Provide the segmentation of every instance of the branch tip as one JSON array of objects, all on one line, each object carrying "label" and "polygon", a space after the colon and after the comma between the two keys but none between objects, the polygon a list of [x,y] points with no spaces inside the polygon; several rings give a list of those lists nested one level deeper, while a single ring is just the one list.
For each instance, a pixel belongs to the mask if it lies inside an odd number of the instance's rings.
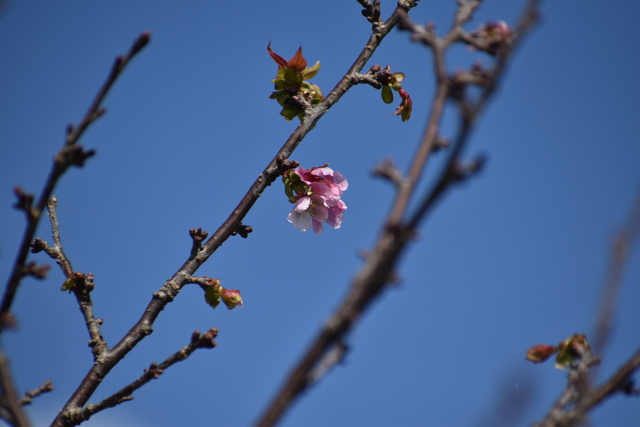
[{"label": "branch tip", "polygon": [[30,214],[33,203],[34,198],[34,194],[25,192],[20,186],[14,186],[13,190],[15,195],[17,199],[16,203],[12,206],[17,209],[22,210],[29,214]]},{"label": "branch tip", "polygon": [[23,271],[23,276],[31,276],[37,279],[42,279],[46,278],[48,272],[51,266],[45,264],[37,265],[33,260],[24,266]]},{"label": "branch tip", "polygon": [[401,188],[404,184],[404,178],[401,171],[397,168],[391,158],[387,158],[378,164],[371,172],[373,176],[380,177],[387,180],[392,183],[398,188]]},{"label": "branch tip", "polygon": [[52,384],[51,380],[47,380],[41,385],[37,388],[33,390],[26,392],[24,397],[20,400],[20,404],[24,406],[32,403],[33,398],[45,393],[52,391],[54,388]]},{"label": "branch tip", "polygon": [[130,51],[130,55],[135,55],[149,43],[151,38],[151,31],[149,30],[145,30],[144,32],[140,34],[133,44]]},{"label": "branch tip", "polygon": [[471,161],[466,163],[463,163],[458,160],[452,164],[452,179],[455,181],[462,181],[480,172],[486,163],[487,159],[485,155],[481,154]]},{"label": "branch tip", "polygon": [[193,229],[189,229],[189,234],[192,240],[192,246],[190,255],[190,259],[195,259],[199,253],[202,249],[202,243],[208,236],[208,232],[202,230],[202,228],[198,228],[197,230],[192,228]]}]

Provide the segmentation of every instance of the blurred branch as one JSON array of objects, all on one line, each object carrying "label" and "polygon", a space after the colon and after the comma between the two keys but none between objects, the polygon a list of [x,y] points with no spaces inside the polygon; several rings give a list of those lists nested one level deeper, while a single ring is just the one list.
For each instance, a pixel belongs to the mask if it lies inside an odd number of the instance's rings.
[{"label": "blurred branch", "polygon": [[[465,94],[463,85],[447,73],[445,61],[445,48],[450,41],[456,40],[461,25],[469,19],[473,10],[479,6],[479,1],[459,1],[459,8],[451,31],[442,39],[438,38],[434,31],[417,26],[408,19],[404,10],[396,10],[403,29],[420,30],[420,34],[429,34],[429,43],[424,43],[432,49],[436,71],[437,87],[426,129],[413,161],[407,178],[403,179],[391,211],[374,249],[368,255],[364,264],[353,281],[349,292],[339,307],[329,319],[293,369],[257,424],[261,427],[274,426],[301,393],[311,384],[310,375],[352,328],[364,312],[388,284],[393,282],[396,276],[394,271],[409,242],[413,237],[419,223],[433,206],[433,202],[453,183],[465,178],[479,169],[482,162],[478,160],[466,166],[459,160],[459,155],[467,140],[472,126],[498,85],[508,61],[522,36],[530,29],[537,17],[537,1],[531,0],[521,18],[516,35],[507,39],[499,53],[491,81],[484,85],[482,95],[475,101],[470,100]],[[456,100],[460,108],[462,119],[461,128],[444,171],[434,189],[426,196],[417,212],[405,223],[406,212],[425,167],[428,156],[441,141],[438,131],[446,100],[450,98]],[[397,173],[392,173],[395,181],[399,179]]]},{"label": "blurred branch", "polygon": [[590,388],[590,376],[589,369],[599,363],[599,359],[592,356],[591,350],[587,348],[578,361],[571,364],[569,369],[567,386],[565,390],[542,421],[535,427],[577,427],[583,425],[587,420],[588,413],[607,398],[619,393],[630,395],[640,395],[639,391],[635,388],[632,376],[640,366],[640,349],[635,353],[628,362],[623,365],[606,383],[599,387]]},{"label": "blurred branch", "polygon": [[[592,343],[595,353],[602,357],[607,346],[613,326],[617,299],[623,276],[629,257],[633,250],[640,234],[640,191],[636,199],[635,204],[630,213],[626,223],[613,239],[611,247],[609,267],[603,285],[601,301],[595,325]],[[592,379],[596,379],[597,369],[591,371]]]},{"label": "blurred branch", "polygon": [[217,328],[212,328],[202,334],[198,331],[194,332],[191,337],[190,343],[172,355],[160,364],[152,363],[147,370],[145,369],[143,375],[117,392],[96,404],[89,404],[84,408],[71,411],[66,415],[75,423],[79,423],[88,419],[94,414],[133,399],[132,393],[140,388],[152,380],[158,378],[169,367],[178,362],[185,360],[196,350],[202,348],[213,348],[217,345],[214,340],[218,333]]},{"label": "blurred branch", "polygon": [[4,419],[9,425],[19,427],[28,427],[30,424],[25,413],[21,407],[21,402],[16,391],[8,364],[8,361],[4,352],[0,350],[0,418]]},{"label": "blurred branch", "polygon": [[[640,393],[635,387],[632,377],[635,372],[640,366],[640,350],[638,350],[609,380],[599,387],[591,387],[591,383],[595,380],[597,372],[597,363],[588,363],[582,360],[571,367],[568,377],[568,385],[564,392],[556,402],[543,420],[537,427],[569,427],[583,425],[587,420],[588,413],[607,398],[617,393],[621,393],[629,395],[639,395]],[[612,242],[610,263],[608,273],[604,282],[602,302],[596,322],[593,343],[594,353],[602,354],[608,342],[612,328],[614,317],[617,297],[622,281],[623,273],[630,253],[637,240],[640,233],[640,192],[625,226],[618,233]],[[591,354],[591,350],[587,349],[589,358],[595,359]]]},{"label": "blurred branch", "polygon": [[19,401],[23,405],[28,405],[32,403],[33,398],[40,396],[42,394],[47,393],[53,390],[53,386],[51,380],[47,380],[37,388],[33,390],[26,392],[24,397]]},{"label": "blurred branch", "polygon": [[510,426],[515,426],[526,425],[523,419],[529,408],[533,402],[537,391],[537,381],[533,376],[521,369],[517,369],[505,375],[499,388],[495,402],[485,410],[485,414],[479,417],[476,426],[481,427]]}]

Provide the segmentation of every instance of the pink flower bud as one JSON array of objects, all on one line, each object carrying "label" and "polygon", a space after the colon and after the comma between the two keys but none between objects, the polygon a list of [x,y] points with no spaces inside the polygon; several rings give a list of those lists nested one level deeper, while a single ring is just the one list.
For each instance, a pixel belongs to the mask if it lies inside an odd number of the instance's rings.
[{"label": "pink flower bud", "polygon": [[526,359],[534,363],[539,363],[543,362],[549,358],[553,354],[557,351],[557,347],[546,345],[538,345],[529,349],[526,356]]},{"label": "pink flower bud", "polygon": [[220,287],[218,292],[220,297],[222,301],[227,307],[230,310],[236,307],[236,306],[241,307],[243,306],[242,298],[239,290],[235,290],[227,289]]}]

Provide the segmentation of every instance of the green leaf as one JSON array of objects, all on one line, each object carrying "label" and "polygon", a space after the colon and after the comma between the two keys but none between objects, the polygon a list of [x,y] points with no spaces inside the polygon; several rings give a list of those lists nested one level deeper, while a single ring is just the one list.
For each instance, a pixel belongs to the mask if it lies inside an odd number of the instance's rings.
[{"label": "green leaf", "polygon": [[61,287],[61,291],[65,291],[69,290],[76,284],[77,280],[77,278],[73,277],[66,279],[65,281]]},{"label": "green leaf", "polygon": [[308,67],[306,68],[302,71],[303,77],[306,80],[313,78],[319,71],[320,69],[320,63],[318,60],[312,67]]},{"label": "green leaf", "polygon": [[212,285],[211,287],[207,287],[205,291],[205,300],[214,310],[220,303],[220,298],[216,292],[215,293],[214,288]]},{"label": "green leaf", "polygon": [[390,87],[388,86],[384,86],[383,85],[381,94],[383,101],[387,104],[389,104],[393,102],[393,94]]}]

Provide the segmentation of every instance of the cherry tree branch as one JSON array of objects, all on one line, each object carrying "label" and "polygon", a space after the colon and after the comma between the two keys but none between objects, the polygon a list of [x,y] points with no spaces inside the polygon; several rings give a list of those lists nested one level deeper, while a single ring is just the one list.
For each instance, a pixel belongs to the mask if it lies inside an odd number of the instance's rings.
[{"label": "cherry tree branch", "polygon": [[[567,386],[564,391],[537,427],[567,427],[583,425],[587,420],[588,413],[607,398],[619,393],[630,395],[640,395],[640,391],[634,388],[633,374],[640,368],[640,349],[603,384],[598,387],[591,387],[597,376],[598,363],[589,363],[589,358],[596,359],[591,356],[592,351],[589,347],[587,361],[581,360],[570,367]],[[610,263],[603,287],[603,296],[596,321],[592,348],[595,353],[602,354],[608,342],[613,324],[617,297],[622,281],[622,276],[632,249],[635,245],[640,234],[640,193],[631,211],[626,224],[617,234],[612,242]]]},{"label": "cherry tree branch", "polygon": [[606,399],[618,393],[630,395],[639,395],[640,393],[634,386],[632,376],[640,366],[640,349],[606,382],[601,387],[590,388],[590,369],[599,363],[599,359],[592,355],[589,347],[583,349],[578,360],[572,363],[569,368],[567,385],[564,391],[541,422],[534,426],[539,427],[577,427],[585,424],[589,412]]},{"label": "cherry tree branch", "polygon": [[0,418],[4,419],[9,425],[20,427],[28,427],[30,424],[25,413],[22,409],[21,401],[15,388],[7,358],[4,352],[0,350]]},{"label": "cherry tree branch", "polygon": [[[498,59],[494,78],[485,89],[485,95],[473,104],[462,92],[453,90],[460,86],[454,77],[449,77],[446,71],[444,51],[448,44],[459,39],[458,34],[463,23],[470,19],[472,12],[479,6],[479,1],[461,1],[451,31],[442,39],[438,38],[433,30],[419,27],[419,33],[413,32],[414,36],[428,34],[428,45],[432,49],[436,71],[437,88],[424,136],[409,170],[408,178],[402,179],[393,174],[398,191],[394,204],[375,247],[366,257],[365,263],[352,282],[350,290],[336,311],[332,314],[291,372],[257,423],[259,427],[274,426],[300,394],[310,386],[317,377],[312,374],[318,365],[323,363],[336,347],[342,349],[344,337],[353,327],[367,308],[396,277],[395,268],[416,232],[416,227],[433,205],[434,201],[453,183],[473,173],[480,166],[463,168],[459,166],[458,156],[467,140],[469,131],[502,77],[502,72],[513,50],[517,45],[516,41],[523,36],[535,21],[537,16],[537,1],[531,0],[526,8],[511,44],[503,46],[505,51]],[[406,211],[425,166],[429,153],[441,143],[442,139],[437,133],[447,98],[457,100],[462,110],[462,125],[448,164],[435,188],[424,200],[421,206],[408,222],[404,221]],[[403,13],[399,12],[403,29],[416,28]],[[342,359],[341,355],[335,361]]]},{"label": "cherry tree branch", "polygon": [[24,397],[20,401],[21,405],[27,405],[31,404],[34,398],[49,392],[53,390],[53,386],[51,381],[47,380],[37,388],[26,392]]},{"label": "cherry tree branch", "polygon": [[83,166],[85,160],[96,153],[92,150],[85,150],[77,144],[86,129],[106,111],[101,105],[108,92],[125,67],[130,61],[150,40],[150,32],[143,33],[136,39],[128,52],[123,56],[118,56],[115,61],[108,77],[79,124],[75,128],[70,123],[67,127],[67,132],[64,146],[54,155],[54,163],[47,180],[35,206],[31,206],[35,196],[26,193],[17,187],[15,191],[19,200],[16,206],[25,212],[27,217],[27,224],[9,280],[5,289],[0,307],[0,333],[4,330],[6,319],[23,275],[30,245],[43,211],[59,179],[70,166]]},{"label": "cherry tree branch", "polygon": [[[637,243],[640,233],[640,191],[626,223],[613,239],[611,246],[609,268],[603,284],[601,303],[596,320],[592,342],[593,350],[602,357],[608,343],[611,331],[613,329],[614,317],[617,299],[623,276],[629,257]],[[591,371],[592,379],[596,378],[597,368]]]},{"label": "cherry tree branch", "polygon": [[160,364],[152,363],[149,368],[144,370],[144,374],[131,383],[112,395],[95,404],[90,404],[85,407],[70,414],[74,422],[80,422],[88,419],[94,414],[133,399],[132,393],[152,380],[157,379],[168,368],[178,362],[185,360],[196,350],[202,348],[213,348],[217,345],[214,340],[218,333],[217,328],[211,328],[203,334],[196,330],[191,337],[190,343],[176,352]]},{"label": "cherry tree branch", "polygon": [[90,293],[94,287],[92,274],[84,274],[73,270],[71,262],[64,252],[60,235],[58,218],[57,213],[57,198],[54,194],[47,203],[48,213],[50,220],[54,245],[53,247],[49,246],[44,240],[37,238],[32,243],[32,252],[36,253],[42,251],[46,252],[51,258],[55,260],[60,267],[66,279],[62,287],[64,290],[68,290],[74,294],[84,318],[85,322],[90,338],[89,345],[92,350],[94,360],[108,349],[100,330],[102,323],[102,319],[96,319],[93,310],[93,305]]},{"label": "cherry tree branch", "polygon": [[[45,206],[49,200],[60,177],[72,166],[82,167],[87,159],[96,153],[92,150],[85,150],[77,143],[85,130],[106,111],[101,105],[109,90],[130,60],[149,42],[150,32],[145,32],[136,39],[127,54],[118,57],[115,62],[107,79],[98,93],[84,116],[75,128],[71,124],[67,126],[65,143],[54,156],[52,168],[37,201],[34,206],[35,196],[17,187],[13,190],[18,200],[15,207],[25,212],[27,222],[9,278],[0,303],[0,333],[14,323],[14,318],[10,311],[22,278],[28,274],[42,279],[48,270],[48,266],[36,266],[34,262],[27,264],[28,253],[34,236]],[[0,369],[0,383],[2,387],[0,395],[3,401],[2,417],[19,425],[28,425],[27,419],[20,406],[11,378],[7,369]],[[6,367],[6,356],[0,351],[2,355],[2,366]]]},{"label": "cherry tree branch", "polygon": [[[374,30],[366,45],[348,71],[335,87],[317,106],[307,111],[305,117],[260,175],[227,219],[205,243],[194,242],[189,258],[172,277],[155,293],[138,321],[114,347],[99,355],[87,374],[54,421],[51,426],[66,426],[77,425],[72,416],[82,408],[111,369],[143,339],[153,332],[153,323],[162,310],[177,296],[182,287],[188,283],[193,274],[231,235],[250,233],[250,228],[245,226],[241,231],[242,221],[265,189],[285,170],[291,167],[288,158],[318,121],[351,87],[358,83],[358,75],[384,38],[397,25],[401,11],[407,11],[416,5],[416,0],[400,0],[396,9],[387,21],[374,25]],[[200,239],[201,232],[192,231],[192,239]]]}]

